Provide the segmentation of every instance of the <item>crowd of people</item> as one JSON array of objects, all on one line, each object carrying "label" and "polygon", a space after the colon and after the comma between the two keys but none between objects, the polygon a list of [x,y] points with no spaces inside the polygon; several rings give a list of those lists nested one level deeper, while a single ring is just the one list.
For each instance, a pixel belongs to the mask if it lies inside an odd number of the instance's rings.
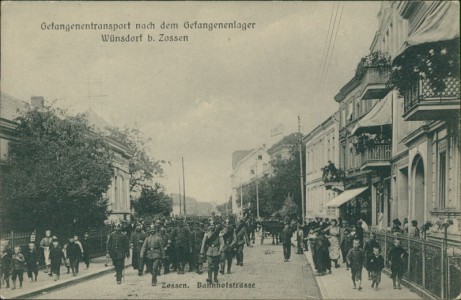
[{"label": "crowd of people", "polygon": [[368,279],[371,283],[371,287],[377,290],[381,280],[381,273],[387,263],[390,267],[392,280],[394,289],[401,289],[401,281],[405,268],[404,261],[408,255],[406,251],[401,245],[399,233],[395,232],[394,246],[388,253],[386,263],[382,254],[382,247],[376,239],[376,235],[372,232],[368,241],[364,243],[364,232],[368,231],[368,226],[363,219],[359,219],[355,222],[350,223],[344,220],[315,218],[302,225],[298,225],[296,232],[297,249],[297,253],[301,254],[305,251],[311,251],[315,269],[315,276],[324,276],[328,274],[333,274],[332,268],[341,268],[341,262],[350,271],[354,289],[362,290],[362,271],[364,267],[367,271]]},{"label": "crowd of people", "polygon": [[245,245],[251,246],[250,236],[255,225],[250,217],[242,218],[237,220],[233,217],[225,218],[212,216],[212,218],[167,219],[163,220],[158,219],[150,224],[144,221],[133,223],[134,230],[129,235],[126,231],[131,231],[118,222],[114,227],[114,232],[109,235],[107,243],[107,257],[111,258],[116,270],[116,283],[121,285],[123,273],[124,259],[130,256],[130,247],[132,251],[132,268],[138,271],[139,276],[149,272],[152,276],[152,286],[157,285],[157,277],[162,274],[167,274],[172,271],[178,274],[185,274],[187,265],[189,272],[203,273],[203,266],[206,261],[208,275],[206,280],[208,284],[218,283],[218,273],[225,274],[230,274],[234,257],[236,258],[236,265],[243,266],[243,250]]},{"label": "crowd of people", "polygon": [[[128,222],[117,221],[111,225],[112,229],[106,240],[106,257],[111,260],[116,272],[116,284],[121,284],[125,266],[125,259],[131,258],[131,266],[141,276],[147,273],[152,274],[152,286],[156,285],[158,276],[174,272],[184,275],[186,271],[202,274],[206,262],[208,276],[206,280],[209,284],[218,283],[218,273],[225,274],[231,274],[234,257],[238,266],[243,266],[244,258],[244,245],[250,246],[255,240],[254,232],[257,226],[254,217],[248,215],[244,218],[236,219],[232,216],[224,218],[219,216],[203,217],[192,217],[186,218],[161,218]],[[89,235],[86,231],[81,240],[78,235],[73,235],[65,241],[52,234],[51,230],[46,230],[45,235],[38,244],[33,237],[27,248],[16,246],[12,250],[7,239],[1,242],[1,287],[10,288],[10,278],[12,282],[11,289],[22,288],[23,284],[23,275],[26,270],[30,282],[36,282],[39,274],[39,267],[43,266],[43,272],[57,281],[60,277],[62,267],[67,268],[67,273],[78,277],[80,261],[84,261],[88,270],[92,251]],[[19,279],[19,286],[15,284]]]},{"label": "crowd of people", "polygon": [[[84,261],[87,269],[89,268],[91,251],[91,245],[88,232],[85,233],[81,241],[78,235],[74,235],[68,238],[66,242],[61,246],[56,236],[52,236],[51,230],[46,230],[45,235],[37,245],[32,237],[25,250],[24,248],[16,244],[13,249],[10,248],[8,240],[1,240],[1,257],[0,261],[1,279],[0,287],[10,288],[10,276],[12,283],[11,289],[22,288],[24,279],[24,272],[26,272],[31,283],[37,281],[41,261],[44,266],[44,273],[46,273],[56,281],[60,278],[61,265],[66,266],[68,275],[71,271],[73,276],[77,276],[79,269],[79,265],[80,261]],[[16,284],[18,279],[19,285]]]}]

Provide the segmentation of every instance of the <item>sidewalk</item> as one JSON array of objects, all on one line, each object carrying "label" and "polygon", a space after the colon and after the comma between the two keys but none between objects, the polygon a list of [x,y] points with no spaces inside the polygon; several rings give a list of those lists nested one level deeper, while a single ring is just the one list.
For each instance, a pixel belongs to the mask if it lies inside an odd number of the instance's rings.
[{"label": "sidewalk", "polygon": [[[365,267],[362,272],[362,290],[353,289],[350,270],[346,270],[345,264],[341,264],[340,268],[332,268],[332,274],[328,274],[324,276],[315,276],[323,299],[422,299],[421,297],[404,286],[403,285],[401,290],[393,289],[392,280],[388,275],[383,272],[381,277],[381,281],[378,292],[371,288],[371,281],[368,280],[368,275]],[[313,260],[310,251],[305,251],[304,254],[311,265],[313,270],[315,270]]]},{"label": "sidewalk", "polygon": [[[79,273],[76,277],[71,274],[67,274],[67,269],[65,266],[61,266],[61,272],[60,279],[56,281],[46,273],[40,271],[36,282],[31,282],[27,276],[27,272],[24,272],[23,288],[19,289],[19,281],[17,278],[17,286],[16,290],[11,290],[12,285],[10,276],[10,289],[6,289],[6,286],[2,284],[2,288],[0,290],[0,299],[5,299],[26,298],[46,293],[52,290],[71,285],[103,275],[114,271],[111,261],[102,256],[91,260],[90,266],[88,270],[85,270],[86,265],[80,261],[79,269]],[[125,260],[127,266],[131,264],[131,259]],[[105,266],[108,262],[109,266]]]}]

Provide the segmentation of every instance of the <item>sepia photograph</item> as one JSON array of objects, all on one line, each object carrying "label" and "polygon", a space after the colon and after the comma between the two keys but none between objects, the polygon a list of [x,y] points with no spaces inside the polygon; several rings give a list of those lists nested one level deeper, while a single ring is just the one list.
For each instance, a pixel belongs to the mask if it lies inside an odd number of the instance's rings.
[{"label": "sepia photograph", "polygon": [[458,1],[1,1],[0,38],[0,299],[461,299],[460,7]]}]

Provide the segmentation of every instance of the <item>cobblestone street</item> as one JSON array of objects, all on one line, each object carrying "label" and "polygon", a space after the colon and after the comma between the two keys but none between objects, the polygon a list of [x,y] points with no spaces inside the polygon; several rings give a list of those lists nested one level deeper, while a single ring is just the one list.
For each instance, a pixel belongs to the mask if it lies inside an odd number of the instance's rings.
[{"label": "cobblestone street", "polygon": [[[113,273],[85,282],[39,296],[38,299],[72,299],[79,298],[134,299],[138,298],[149,299],[181,298],[194,299],[315,299],[320,298],[319,291],[305,256],[292,254],[291,261],[287,263],[283,262],[282,246],[271,245],[268,240],[266,245],[256,245],[245,249],[244,267],[233,266],[233,273],[229,275],[219,276],[220,283],[254,283],[255,288],[198,288],[199,283],[205,284],[206,270],[201,276],[194,273],[187,273],[181,276],[175,273],[159,276],[159,284],[155,287],[150,287],[150,275],[146,274],[142,277],[138,277],[137,272],[130,267],[126,268],[125,281],[120,285],[116,285]],[[185,284],[188,288],[165,288],[163,283],[168,284]]]}]

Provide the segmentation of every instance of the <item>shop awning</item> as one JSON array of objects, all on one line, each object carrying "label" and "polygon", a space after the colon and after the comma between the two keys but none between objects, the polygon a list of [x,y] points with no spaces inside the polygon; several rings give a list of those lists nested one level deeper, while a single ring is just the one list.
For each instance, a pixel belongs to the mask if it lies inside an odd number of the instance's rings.
[{"label": "shop awning", "polygon": [[363,188],[359,188],[347,190],[342,193],[341,194],[330,201],[323,205],[325,207],[338,207],[365,191],[368,187],[361,187]]},{"label": "shop awning", "polygon": [[459,21],[460,8],[459,4],[453,1],[443,1],[431,12],[430,12],[424,21],[407,39],[399,54],[403,53],[406,49],[412,46],[428,43],[450,40],[457,38],[459,35],[460,19]]},{"label": "shop awning", "polygon": [[362,129],[372,127],[377,127],[387,125],[392,125],[392,93],[389,93],[386,97],[379,102],[371,109],[369,113],[364,116],[363,118],[358,121],[351,131],[351,136],[358,132]]}]

